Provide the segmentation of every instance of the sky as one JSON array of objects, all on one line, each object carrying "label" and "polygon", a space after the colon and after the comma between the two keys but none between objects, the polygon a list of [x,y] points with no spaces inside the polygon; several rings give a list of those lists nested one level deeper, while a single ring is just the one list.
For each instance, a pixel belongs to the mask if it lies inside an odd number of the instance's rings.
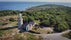
[{"label": "sky", "polygon": [[71,0],[0,0],[1,3],[1,1],[8,2],[8,1],[10,2],[14,1],[12,2],[17,1],[28,2],[60,2],[71,3]]}]

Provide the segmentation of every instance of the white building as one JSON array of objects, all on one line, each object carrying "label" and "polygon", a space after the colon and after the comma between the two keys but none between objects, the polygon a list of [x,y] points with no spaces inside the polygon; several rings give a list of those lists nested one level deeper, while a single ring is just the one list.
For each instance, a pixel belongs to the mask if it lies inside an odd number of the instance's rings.
[{"label": "white building", "polygon": [[34,22],[29,22],[26,26],[26,31],[32,30],[33,26],[34,26]]},{"label": "white building", "polygon": [[34,23],[34,22],[25,23],[23,24],[22,14],[19,14],[18,17],[18,29],[21,31],[26,30],[27,31],[32,30]]}]

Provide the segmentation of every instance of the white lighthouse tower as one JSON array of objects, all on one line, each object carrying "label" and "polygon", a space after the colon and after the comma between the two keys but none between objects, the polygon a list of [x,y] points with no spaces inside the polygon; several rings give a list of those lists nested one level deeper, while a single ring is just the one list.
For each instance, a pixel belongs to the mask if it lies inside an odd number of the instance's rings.
[{"label": "white lighthouse tower", "polygon": [[22,16],[21,12],[18,16],[18,29],[21,29],[23,22]]}]

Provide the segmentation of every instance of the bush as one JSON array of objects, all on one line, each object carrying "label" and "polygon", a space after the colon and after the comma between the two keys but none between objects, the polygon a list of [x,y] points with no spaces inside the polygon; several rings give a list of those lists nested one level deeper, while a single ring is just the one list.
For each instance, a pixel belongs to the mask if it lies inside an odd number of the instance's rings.
[{"label": "bush", "polygon": [[71,31],[67,32],[62,34],[63,37],[67,37],[67,38],[71,39]]},{"label": "bush", "polygon": [[23,18],[23,23],[24,23],[28,22],[28,18],[29,17],[25,16]]},{"label": "bush", "polygon": [[43,20],[40,24],[42,26],[46,26],[44,27],[50,26],[50,24],[49,20]]},{"label": "bush", "polygon": [[30,21],[34,21],[34,17],[30,16],[29,16],[28,20]]},{"label": "bush", "polygon": [[30,21],[34,21],[34,18],[30,16],[27,16],[23,17],[23,23],[29,23]]},{"label": "bush", "polygon": [[14,18],[10,18],[9,21],[13,22],[16,21]]},{"label": "bush", "polygon": [[55,31],[60,32],[64,31],[68,29],[69,29],[69,27],[67,23],[66,22],[64,23],[59,23],[55,28],[54,27]]},{"label": "bush", "polygon": [[0,25],[7,25],[9,23],[1,22],[0,21]]},{"label": "bush", "polygon": [[53,30],[49,29],[47,30],[47,34],[52,34],[53,32]]}]

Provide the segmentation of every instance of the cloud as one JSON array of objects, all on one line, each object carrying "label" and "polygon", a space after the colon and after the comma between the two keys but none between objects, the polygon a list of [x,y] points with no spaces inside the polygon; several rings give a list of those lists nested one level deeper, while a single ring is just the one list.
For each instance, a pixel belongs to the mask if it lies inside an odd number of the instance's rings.
[{"label": "cloud", "polygon": [[70,2],[71,4],[71,0],[0,0],[1,1],[22,1],[25,2],[23,1],[30,2]]}]

